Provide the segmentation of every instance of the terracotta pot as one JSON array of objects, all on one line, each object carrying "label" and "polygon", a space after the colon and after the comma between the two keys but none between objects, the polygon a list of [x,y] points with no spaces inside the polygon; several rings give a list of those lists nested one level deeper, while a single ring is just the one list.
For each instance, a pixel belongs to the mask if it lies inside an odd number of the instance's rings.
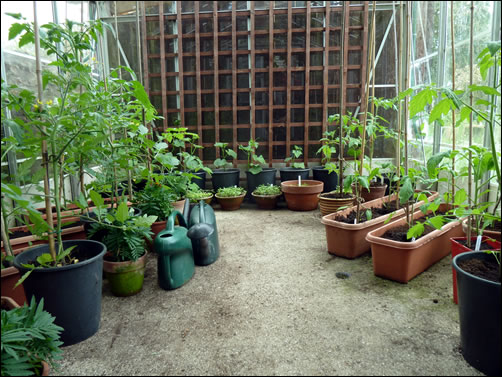
[{"label": "terracotta pot", "polygon": [[[212,199],[214,196],[214,194],[211,194],[211,195],[207,197],[202,199],[206,204],[210,205],[212,201]],[[194,205],[196,204],[201,200],[197,201],[194,201],[190,200],[191,205],[194,204]]]},{"label": "terracotta pot", "polygon": [[183,213],[186,199],[181,199],[183,200],[176,201],[170,204],[172,204],[174,208],[174,210],[175,210],[179,211],[182,215]]},{"label": "terracotta pot", "polygon": [[[380,198],[384,197],[387,187],[386,183],[385,185],[374,186],[370,186],[370,190],[367,189],[363,187],[361,187],[361,191],[360,196],[365,200],[363,201],[367,202]],[[352,185],[352,191],[355,192],[355,185]]]},{"label": "terracotta pot", "polygon": [[148,247],[150,252],[154,252],[154,242],[157,235],[159,233],[163,230],[166,229],[166,225],[167,221],[157,221],[152,224],[151,229],[153,233],[152,237],[152,241],[146,240]]},{"label": "terracotta pot", "polygon": [[124,297],[134,295],[141,291],[143,286],[145,266],[146,266],[146,257],[147,253],[145,249],[145,254],[136,261],[131,261],[117,262],[107,261],[105,257],[103,264],[103,269],[109,282],[111,291],[115,296]]},{"label": "terracotta pot", "polygon": [[[457,241],[463,241],[467,240],[467,237],[455,237],[450,239],[451,245],[451,249],[452,259],[461,253],[473,251],[473,248],[470,248]],[[458,304],[457,279],[456,271],[454,267],[452,267],[453,291],[453,300],[455,304]],[[500,250],[502,244],[498,241],[491,241],[491,237],[486,236],[482,236],[481,242],[485,242],[489,244],[494,250]],[[471,245],[475,245],[477,237],[471,237]],[[461,224],[467,226],[466,224],[467,218]],[[465,228],[462,229],[465,231]]]},{"label": "terracotta pot", "polygon": [[[496,240],[496,241],[501,242],[501,232],[489,230],[484,229],[486,230],[483,230],[483,235]],[[467,235],[467,223],[468,219],[465,219],[462,223],[462,228],[464,232],[465,235]]]},{"label": "terracotta pot", "polygon": [[275,209],[279,198],[282,194],[274,195],[257,195],[254,193],[252,193],[253,198],[254,198],[256,203],[260,209]]},{"label": "terracotta pot", "polygon": [[239,209],[245,197],[246,193],[236,197],[221,197],[217,194],[215,194],[215,196],[218,202],[223,210],[235,210]]},{"label": "terracotta pot", "polygon": [[[388,229],[406,224],[406,218],[402,218],[398,220],[387,224],[372,231],[367,234],[366,239],[371,245],[374,275],[400,282],[406,283],[438,261],[450,253],[450,238],[461,236],[463,232],[461,226],[460,221],[456,221],[443,225],[442,230],[436,230],[411,242],[402,242],[386,239],[381,237]],[[420,210],[413,214],[415,220],[425,216]],[[439,211],[442,212],[447,208],[445,204],[441,204]]]},{"label": "terracotta pot", "polygon": [[[329,253],[335,255],[351,259],[355,258],[371,250],[371,244],[365,238],[369,232],[383,225],[387,220],[391,214],[384,215],[358,224],[349,224],[344,222],[336,221],[337,216],[344,216],[357,209],[356,205],[343,210],[323,216],[321,221],[325,226]],[[390,195],[361,204],[361,212],[368,208],[377,208],[381,207],[383,202],[395,201],[397,194]],[[391,222],[401,218],[405,215],[404,209],[400,209],[392,213]],[[430,200],[436,199],[437,193],[428,198]],[[415,206],[421,206],[424,202],[419,202]]]},{"label": "terracotta pot", "polygon": [[355,195],[350,194],[350,198],[331,198],[325,197],[328,193],[322,193],[318,195],[319,201],[319,205],[322,217],[335,212],[342,207],[350,207],[354,204],[354,200],[356,199]]},{"label": "terracotta pot", "polygon": [[17,304],[22,305],[26,302],[26,298],[24,288],[22,284],[14,289],[14,287],[17,282],[22,276],[18,269],[13,266],[5,268],[1,268],[1,292],[2,296],[5,296],[14,300]]},{"label": "terracotta pot", "polygon": [[319,202],[318,194],[322,192],[324,184],[323,182],[315,180],[306,180],[302,181],[302,186],[298,186],[298,180],[292,180],[281,182],[281,188],[285,198],[289,210],[304,211],[316,210]]}]

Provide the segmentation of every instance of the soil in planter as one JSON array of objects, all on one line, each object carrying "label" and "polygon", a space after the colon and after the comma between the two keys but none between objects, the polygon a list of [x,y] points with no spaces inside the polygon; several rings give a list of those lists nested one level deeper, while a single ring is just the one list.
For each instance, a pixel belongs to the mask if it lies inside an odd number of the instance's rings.
[{"label": "soil in planter", "polygon": [[345,193],[340,194],[339,192],[328,192],[330,193],[325,193],[321,194],[322,198],[337,199],[349,199],[353,196],[351,194]]},{"label": "soil in planter", "polygon": [[458,262],[458,266],[463,270],[471,274],[491,281],[501,283],[499,271],[499,266],[494,257],[490,260],[486,260],[472,259]]},{"label": "soil in planter", "polygon": [[[485,241],[482,241],[481,244],[479,251],[486,250],[497,250]],[[467,240],[460,240],[456,239],[455,241],[460,244],[466,247],[470,247],[467,244]],[[471,247],[473,250],[475,246],[475,242],[471,241]]]},{"label": "soil in planter", "polygon": [[[81,250],[78,246],[72,250],[68,256],[79,261],[76,263],[78,263],[82,262],[86,260],[94,258],[97,255],[87,253],[85,250]],[[36,260],[31,260],[26,263],[27,264],[32,264],[36,267],[41,267],[40,263],[35,259]],[[67,256],[64,261],[68,260]],[[49,249],[47,249],[47,253],[49,253]],[[69,263],[65,263],[66,266]]]},{"label": "soil in planter", "polygon": [[[392,240],[400,242],[413,242],[413,238],[407,239],[407,233],[409,228],[407,224],[392,228],[386,231],[381,237],[383,238]],[[420,236],[415,238],[416,240],[436,230],[436,228],[426,224],[424,226],[424,232]],[[423,217],[416,221],[415,224],[419,222],[423,223],[425,221],[430,217],[434,217],[434,214],[429,216]],[[440,214],[440,212],[437,213]]]},{"label": "soil in planter", "polygon": [[[376,207],[370,208],[372,215],[371,220],[376,218],[393,212],[397,210],[395,201],[391,201],[390,203],[386,203],[386,205],[381,207]],[[344,216],[337,216],[334,220],[350,224],[354,224],[354,220],[356,219],[357,211],[353,209],[348,215]],[[368,209],[364,208],[361,208],[360,213],[360,223],[367,221],[367,215],[366,213]]]},{"label": "soil in planter", "polygon": [[[490,231],[501,232],[502,230],[502,223],[498,221],[495,221],[495,222],[486,228],[484,229]],[[474,224],[471,226],[475,227],[475,223],[473,220],[472,224]]]}]

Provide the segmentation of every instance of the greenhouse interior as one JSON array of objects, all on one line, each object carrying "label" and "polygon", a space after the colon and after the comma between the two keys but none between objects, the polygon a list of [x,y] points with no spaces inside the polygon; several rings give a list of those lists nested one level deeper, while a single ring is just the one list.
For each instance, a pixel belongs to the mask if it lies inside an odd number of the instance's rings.
[{"label": "greenhouse interior", "polygon": [[1,245],[2,250],[1,375],[398,375],[501,375],[501,2],[487,1],[2,1]]}]

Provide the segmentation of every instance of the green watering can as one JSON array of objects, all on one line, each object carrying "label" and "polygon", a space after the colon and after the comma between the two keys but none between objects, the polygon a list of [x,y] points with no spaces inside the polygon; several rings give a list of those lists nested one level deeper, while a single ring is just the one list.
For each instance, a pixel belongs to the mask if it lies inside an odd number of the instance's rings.
[{"label": "green watering can", "polygon": [[[166,225],[166,229],[158,233],[154,242],[154,250],[158,255],[158,280],[160,287],[166,290],[176,289],[186,283],[193,276],[195,269],[191,240],[187,237],[187,226],[184,218],[179,211],[173,211],[168,218]],[[178,218],[180,226],[175,226],[175,219]]]},{"label": "green watering can", "polygon": [[201,266],[212,264],[219,258],[219,244],[217,228],[215,215],[212,207],[202,200],[191,210],[189,224],[189,228],[187,235],[191,240],[195,264]]}]

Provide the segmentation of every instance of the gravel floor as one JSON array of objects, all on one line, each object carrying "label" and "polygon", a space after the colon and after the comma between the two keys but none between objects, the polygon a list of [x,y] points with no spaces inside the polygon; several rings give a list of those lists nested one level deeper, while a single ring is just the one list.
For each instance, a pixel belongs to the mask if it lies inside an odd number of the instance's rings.
[{"label": "gravel floor", "polygon": [[[149,255],[143,291],[133,297],[121,298],[111,296],[105,279],[103,286],[101,326],[97,334],[76,345],[65,347],[60,369],[51,375],[397,375],[483,375],[464,361],[459,349],[459,323],[457,306],[452,302],[451,259],[446,257],[405,285],[374,276],[369,252],[354,261],[336,257],[327,253],[324,227],[320,222],[320,211],[296,212],[287,210],[284,203],[275,211],[259,211],[255,205],[245,203],[239,211],[225,212],[214,206],[219,230],[220,258],[212,265],[196,268],[193,278],[185,285],[173,291],[162,290],[157,284],[156,255]],[[350,273],[347,279],[336,278],[336,272]]]}]

